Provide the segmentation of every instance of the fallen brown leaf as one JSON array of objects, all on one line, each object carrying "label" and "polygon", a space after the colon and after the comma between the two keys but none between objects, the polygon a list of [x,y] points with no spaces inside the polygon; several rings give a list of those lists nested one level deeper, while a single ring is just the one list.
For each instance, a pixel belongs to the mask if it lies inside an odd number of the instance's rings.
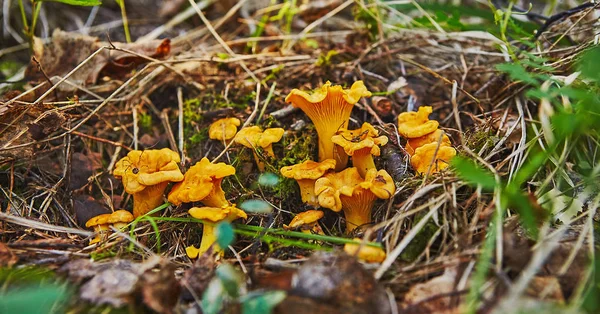
[{"label": "fallen brown leaf", "polygon": [[[35,46],[34,55],[39,61],[44,72],[49,78],[56,76],[64,76],[87,59],[91,55],[102,47],[109,47],[111,43],[99,41],[99,38],[80,34],[67,32],[58,29],[53,32],[51,43],[44,45],[38,42]],[[68,79],[78,85],[94,84],[103,72],[112,77],[119,77],[130,71],[140,64],[147,63],[147,59],[125,52],[106,49],[87,62]],[[125,43],[111,42],[116,47],[132,51],[141,55],[157,58],[166,57],[170,52],[170,39],[148,41],[141,43]],[[31,62],[26,71],[26,77],[31,80],[38,81],[46,80],[35,62]],[[76,89],[70,85],[62,84],[58,89],[62,91],[71,92]]]},{"label": "fallen brown leaf", "polygon": [[151,309],[162,314],[168,314],[173,313],[173,309],[177,302],[181,291],[179,284],[174,275],[175,268],[172,264],[165,260],[162,260],[158,269],[151,269],[145,272],[141,277],[141,290],[144,304],[145,304]]},{"label": "fallen brown leaf", "polygon": [[1,242],[0,243],[0,267],[12,267],[18,260],[18,258],[11,250],[7,245]]}]

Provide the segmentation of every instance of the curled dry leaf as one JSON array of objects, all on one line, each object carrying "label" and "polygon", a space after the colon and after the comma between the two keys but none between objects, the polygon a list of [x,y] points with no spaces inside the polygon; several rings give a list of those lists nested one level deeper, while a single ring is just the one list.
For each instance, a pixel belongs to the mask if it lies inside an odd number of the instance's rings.
[{"label": "curled dry leaf", "polygon": [[[52,40],[48,45],[43,45],[37,40],[34,49],[34,54],[46,75],[51,78],[55,76],[63,76],[86,60],[89,56],[102,47],[108,47],[111,43],[99,41],[99,38],[80,34],[67,32],[58,29],[53,32]],[[87,62],[68,79],[78,85],[83,85],[95,83],[102,73],[107,73],[113,77],[122,75],[130,71],[140,64],[147,63],[149,60],[124,52],[106,49]],[[115,47],[129,50],[142,55],[160,59],[170,53],[170,39],[148,41],[141,43],[123,43],[111,42]],[[44,80],[44,75],[35,62],[31,62],[26,71],[26,77],[31,80],[40,81]],[[76,90],[71,85],[62,84],[58,90],[69,92]]]},{"label": "curled dry leaf", "polygon": [[180,286],[174,275],[175,268],[172,264],[165,260],[163,260],[157,270],[151,269],[145,272],[141,277],[142,280],[141,289],[143,301],[148,307],[157,312],[166,314],[173,313],[173,309],[179,297],[181,290]]},{"label": "curled dry leaf", "polygon": [[64,114],[57,111],[51,106],[40,103],[23,106],[16,106],[8,108],[0,117],[0,125],[2,125],[2,131],[0,134],[0,164],[12,160],[19,160],[28,159],[33,156],[35,146],[32,145],[10,149],[11,147],[36,141],[44,138],[60,128],[67,118]]},{"label": "curled dry leaf", "polygon": [[13,253],[7,245],[1,242],[0,243],[0,267],[10,267],[13,265],[18,261],[18,257]]},{"label": "curled dry leaf", "polygon": [[[446,314],[457,313],[461,313],[459,306],[462,303],[460,297],[451,295],[455,290],[455,281],[457,273],[456,268],[447,267],[443,275],[433,278],[425,282],[414,285],[405,295],[405,302],[404,311],[411,313],[441,313]],[[459,301],[457,303],[457,297]]]},{"label": "curled dry leaf", "polygon": [[391,313],[390,305],[384,289],[378,284],[374,278],[355,258],[343,253],[317,252],[303,265],[299,269],[293,281],[291,294],[321,301],[323,303],[337,306],[346,314],[352,308],[354,313]]}]

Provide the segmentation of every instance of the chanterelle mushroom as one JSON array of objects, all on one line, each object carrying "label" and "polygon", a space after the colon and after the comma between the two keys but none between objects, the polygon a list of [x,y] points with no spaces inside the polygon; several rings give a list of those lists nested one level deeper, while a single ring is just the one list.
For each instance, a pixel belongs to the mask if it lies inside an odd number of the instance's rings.
[{"label": "chanterelle mushroom", "polygon": [[442,145],[437,142],[426,144],[416,149],[414,155],[411,157],[410,162],[414,169],[420,174],[426,173],[431,166],[431,173],[435,173],[448,167],[450,159],[456,155],[456,151],[453,147]]},{"label": "chanterelle mushroom", "polygon": [[342,129],[336,133],[332,138],[332,142],[343,148],[346,154],[352,157],[353,166],[357,168],[360,175],[364,177],[369,169],[374,169],[375,167],[374,161],[372,156],[380,156],[380,146],[386,145],[389,139],[385,136],[378,136],[379,132],[369,123],[363,123],[362,128],[355,130],[350,130]]},{"label": "chanterelle mushroom", "polygon": [[231,118],[224,118],[217,120],[210,125],[209,130],[209,138],[216,140],[222,141],[228,144],[231,139],[234,138],[237,132],[237,127],[240,126],[241,122],[238,118],[233,117]]},{"label": "chanterelle mushroom", "polygon": [[183,175],[178,166],[180,159],[179,154],[167,148],[158,150],[130,151],[127,155],[116,163],[113,174],[117,179],[121,179],[126,192],[133,195],[134,201],[133,216],[136,217],[143,215],[163,203],[163,194],[169,182],[178,182],[183,180]]},{"label": "chanterelle mushroom", "polygon": [[410,156],[414,155],[414,151],[418,148],[424,145],[435,142],[439,141],[441,136],[441,146],[451,146],[450,140],[443,130],[438,129],[438,130],[420,137],[408,139],[405,149]]},{"label": "chanterelle mushroom", "polygon": [[[239,218],[248,218],[245,212],[239,209],[234,204],[222,207],[193,207],[187,212],[196,219],[207,220],[214,223],[225,220],[230,222]],[[215,242],[216,238],[214,226],[209,224],[203,224],[203,234],[201,243],[199,248],[197,249],[193,245],[186,248],[186,254],[191,258],[195,258],[199,255],[207,251]],[[222,252],[221,248],[216,247],[216,251]]]},{"label": "chanterelle mushroom", "polygon": [[282,227],[286,230],[290,230],[299,229],[304,233],[312,234],[310,233],[325,234],[317,222],[324,216],[324,212],[317,210],[308,210],[297,214],[292,220],[289,225],[285,225]]},{"label": "chanterelle mushroom", "polygon": [[92,227],[96,233],[96,237],[90,241],[90,245],[91,244],[97,243],[106,238],[110,232],[110,225],[113,225],[115,228],[120,229],[133,220],[133,216],[130,212],[123,210],[118,210],[111,214],[103,214],[96,216],[92,218],[86,222],[86,227]]},{"label": "chanterelle mushroom", "polygon": [[380,170],[372,169],[368,169],[364,181],[354,166],[337,173],[328,174],[316,181],[315,186],[315,192],[318,197],[319,205],[337,212],[343,209],[346,221],[346,230],[348,233],[352,231],[357,227],[371,222],[371,213],[373,204],[377,198],[387,199],[393,196],[395,192],[395,187],[392,177],[384,170]]},{"label": "chanterelle mushroom", "polygon": [[406,138],[415,138],[420,137],[433,132],[438,128],[440,122],[433,120],[429,120],[428,116],[433,112],[432,106],[420,106],[417,112],[405,112],[401,113],[398,117],[398,131],[400,135]]},{"label": "chanterelle mushroom", "polygon": [[362,81],[357,81],[352,85],[350,89],[345,90],[340,86],[336,85],[332,86],[330,82],[325,83],[321,88],[314,91],[310,94],[296,89],[292,90],[285,100],[287,102],[291,102],[294,107],[298,107],[312,120],[318,134],[319,152],[319,160],[336,159],[336,171],[342,170],[346,167],[348,158],[347,155],[337,151],[334,144],[331,139],[339,129],[346,128],[353,106],[358,102],[361,97],[370,97],[371,93],[367,89]]},{"label": "chanterelle mushroom", "polygon": [[[353,256],[357,256],[357,258],[364,261],[368,263],[380,263],[384,261],[386,257],[385,251],[381,248],[371,246],[364,244],[348,243],[344,245],[344,251],[348,254]],[[353,240],[358,242],[363,241],[359,238],[354,238]]]},{"label": "chanterelle mushroom", "polygon": [[283,176],[288,178],[292,178],[296,180],[300,188],[301,197],[303,202],[314,206],[318,206],[318,202],[315,194],[314,193],[314,185],[316,180],[324,175],[328,171],[335,168],[336,161],[333,159],[328,159],[321,162],[317,162],[309,160],[302,163],[290,166],[282,167],[280,171]]},{"label": "chanterelle mushroom", "polygon": [[221,183],[224,177],[235,174],[235,167],[222,163],[213,164],[205,157],[188,169],[182,182],[175,184],[168,196],[168,201],[178,206],[182,203],[188,203],[200,201],[208,206],[220,208],[229,204],[221,187]]},{"label": "chanterelle mushroom", "polygon": [[257,165],[260,171],[264,171],[265,166],[263,162],[256,153],[255,149],[259,147],[263,149],[267,156],[274,158],[275,156],[272,148],[272,144],[280,141],[284,133],[284,129],[280,128],[270,128],[263,131],[257,126],[242,128],[235,137],[234,141],[239,144],[252,149]]}]

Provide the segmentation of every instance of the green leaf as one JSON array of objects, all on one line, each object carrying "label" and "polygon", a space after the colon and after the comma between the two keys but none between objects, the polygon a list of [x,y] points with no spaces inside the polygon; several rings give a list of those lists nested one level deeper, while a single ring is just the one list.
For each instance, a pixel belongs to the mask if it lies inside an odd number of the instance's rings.
[{"label": "green leaf", "polygon": [[286,295],[285,291],[270,291],[266,292],[252,292],[245,296],[242,300],[242,314],[267,314],[272,313],[273,308],[278,304],[285,299]]},{"label": "green leaf", "polygon": [[519,219],[527,232],[535,239],[538,235],[538,227],[535,210],[532,205],[528,197],[523,194],[520,190],[516,190],[509,187],[503,191],[503,195],[502,196],[504,204],[508,204],[508,207],[516,211],[519,215]]},{"label": "green leaf", "polygon": [[4,294],[0,294],[0,313],[28,313],[32,314],[43,313],[48,313],[48,310],[53,308],[56,309],[57,303],[60,303],[64,301],[68,298],[68,293],[64,286],[45,284],[45,285],[33,287],[28,287],[20,289],[13,289]]},{"label": "green leaf", "polygon": [[511,79],[521,81],[533,85],[538,86],[540,85],[539,81],[532,76],[521,64],[515,63],[504,63],[502,64],[496,65],[496,69],[500,71],[508,74],[511,78]]},{"label": "green leaf", "polygon": [[209,284],[203,294],[201,304],[203,314],[215,314],[219,313],[223,305],[225,298],[225,291],[223,286],[221,282],[218,278],[214,278]]},{"label": "green leaf", "polygon": [[493,190],[496,186],[496,182],[493,174],[490,172],[480,167],[473,161],[461,156],[457,156],[452,159],[450,163],[453,167],[458,176],[465,181],[471,184],[481,186],[485,190]]},{"label": "green leaf", "polygon": [[224,221],[217,224],[215,230],[215,234],[217,239],[216,241],[220,248],[224,249],[228,247],[234,240],[235,237],[234,232],[232,225],[228,222]]},{"label": "green leaf", "polygon": [[40,1],[49,2],[56,2],[77,6],[97,6],[102,4],[100,0],[42,0]]},{"label": "green leaf", "polygon": [[223,264],[216,269],[216,275],[220,280],[225,291],[228,295],[236,299],[239,295],[240,288],[243,284],[243,278],[239,271],[236,270],[232,265],[228,264]]},{"label": "green leaf", "polygon": [[250,200],[244,201],[241,205],[240,203],[240,208],[246,212],[260,214],[268,214],[274,211],[271,205],[263,200],[253,199],[254,200]]},{"label": "green leaf", "polygon": [[280,179],[280,178],[277,174],[270,172],[266,172],[264,173],[263,173],[259,176],[258,181],[259,185],[267,187],[271,187],[275,186],[279,183]]},{"label": "green leaf", "polygon": [[588,78],[592,79],[596,81],[600,81],[600,63],[597,61],[600,60],[600,46],[596,46],[588,50],[583,53],[579,61],[578,68],[582,73],[582,75]]}]

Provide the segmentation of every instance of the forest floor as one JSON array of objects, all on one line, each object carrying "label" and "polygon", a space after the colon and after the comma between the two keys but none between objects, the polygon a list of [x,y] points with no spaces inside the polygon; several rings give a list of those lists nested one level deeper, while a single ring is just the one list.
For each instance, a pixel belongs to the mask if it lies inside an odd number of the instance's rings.
[{"label": "forest floor", "polygon": [[[554,6],[538,0],[529,8],[497,1],[457,1],[364,1],[360,0],[286,1],[126,1],[126,8],[112,2],[93,7],[95,0],[57,1],[8,2],[3,8],[3,30],[0,50],[0,312],[7,313],[294,313],[596,313],[600,310],[599,224],[600,186],[600,92],[599,5],[593,2],[566,1]],[[392,197],[375,201],[370,222],[348,233],[343,213],[320,207],[322,235],[285,228],[296,214],[319,206],[303,204],[297,182],[280,174],[280,168],[318,159],[319,141],[313,120],[285,99],[294,90],[315,91],[328,82],[348,88],[360,80],[372,94],[355,102],[347,127],[358,130],[366,121],[389,140],[374,159],[376,167],[390,174],[395,189]],[[94,216],[133,208],[133,199],[113,171],[130,151],[169,148],[179,156],[178,165],[183,173],[203,158],[233,166],[236,172],[221,181],[227,200],[245,211],[248,217],[217,226],[217,242],[228,249],[221,255],[212,250],[191,260],[185,248],[201,242],[205,222],[187,214],[192,204],[175,205],[167,202],[100,241],[90,245],[95,233],[85,223]],[[438,160],[422,173],[412,167],[406,139],[398,134],[398,114],[432,106],[431,120],[438,121],[458,155],[450,160]],[[253,149],[208,138],[212,122],[224,117],[237,117],[243,126],[285,129],[282,139],[272,145],[274,157],[265,149]],[[371,263],[343,251],[348,244],[385,251],[386,257]]]}]

